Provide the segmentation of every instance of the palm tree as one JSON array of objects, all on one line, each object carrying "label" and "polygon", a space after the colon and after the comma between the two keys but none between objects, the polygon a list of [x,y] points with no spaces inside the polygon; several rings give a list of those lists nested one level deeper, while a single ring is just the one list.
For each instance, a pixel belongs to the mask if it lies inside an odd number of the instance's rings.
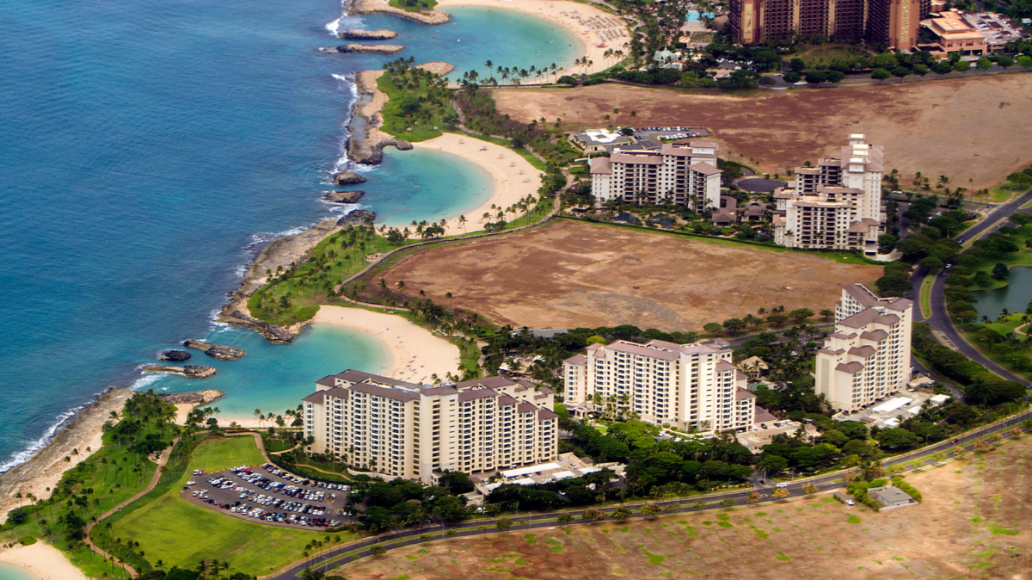
[{"label": "palm tree", "polygon": [[466,227],[465,225],[467,221],[466,217],[464,215],[460,215],[458,218],[458,223],[463,227],[464,233],[465,235],[466,231]]},{"label": "palm tree", "polygon": [[487,60],[485,64],[485,65],[493,75],[493,64],[491,60]]}]

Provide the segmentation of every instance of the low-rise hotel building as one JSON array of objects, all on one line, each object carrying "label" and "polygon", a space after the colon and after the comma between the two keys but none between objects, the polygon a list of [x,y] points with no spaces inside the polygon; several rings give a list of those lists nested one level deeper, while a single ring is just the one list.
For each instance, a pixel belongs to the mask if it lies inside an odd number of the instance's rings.
[{"label": "low-rise hotel building", "polygon": [[611,157],[598,157],[590,160],[590,171],[592,183],[592,193],[599,205],[611,199],[618,199],[627,203],[638,204],[659,205],[668,202],[698,211],[708,208],[720,208],[721,171],[717,167],[717,143],[698,141],[686,144],[665,144],[658,150],[613,148]]},{"label": "low-rise hotel building", "polygon": [[840,158],[823,158],[813,167],[800,167],[795,169],[795,187],[775,189],[775,215],[773,221],[775,243],[788,247],[815,249],[858,250],[868,255],[876,255],[881,227],[881,188],[884,167],[882,147],[867,144],[863,134],[852,134]]},{"label": "low-rise hotel building", "polygon": [[572,357],[564,361],[563,373],[566,403],[571,406],[593,401],[596,407],[612,404],[644,421],[656,424],[668,423],[680,429],[697,429],[703,431],[725,431],[751,427],[755,414],[755,396],[747,390],[747,376],[733,365],[731,349],[711,344],[698,343],[681,345],[657,340],[642,344],[621,340],[608,345],[597,344],[589,346],[585,354]]},{"label": "low-rise hotel building", "polygon": [[314,440],[309,450],[314,453],[329,454],[348,464],[378,472],[386,476],[415,480],[431,486],[442,471],[460,471],[472,474],[525,466],[553,460],[558,455],[558,417],[552,410],[555,395],[545,387],[537,388],[529,382],[497,377],[467,381],[447,386],[419,385],[353,370],[349,370],[316,381],[316,392],[304,399],[304,434]]},{"label": "low-rise hotel building", "polygon": [[854,412],[907,387],[911,374],[912,301],[902,298],[880,298],[863,285],[844,286],[841,300],[836,303],[836,331],[829,335],[822,349],[817,352],[815,393],[824,394],[835,411]]}]

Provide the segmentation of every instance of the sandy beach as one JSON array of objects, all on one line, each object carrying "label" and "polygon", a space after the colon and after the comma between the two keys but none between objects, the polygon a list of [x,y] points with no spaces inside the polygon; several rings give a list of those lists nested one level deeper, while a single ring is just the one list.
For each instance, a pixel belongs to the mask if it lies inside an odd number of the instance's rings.
[{"label": "sandy beach", "polygon": [[448,220],[446,232],[452,234],[480,229],[485,221],[482,216],[486,211],[492,214],[490,221],[497,221],[495,215],[498,210],[492,210],[491,205],[505,209],[529,195],[537,196],[537,191],[541,184],[541,172],[535,168],[524,158],[510,149],[496,144],[467,136],[450,133],[445,133],[440,136],[426,141],[413,143],[416,148],[436,150],[459,156],[477,165],[490,175],[494,185],[490,197],[479,206],[462,213],[468,219],[464,229],[456,216]]},{"label": "sandy beach", "polygon": [[442,378],[449,372],[454,374],[458,372],[460,357],[458,347],[401,317],[363,309],[323,305],[312,321],[316,324],[329,324],[358,330],[374,336],[386,344],[389,350],[389,359],[382,368],[374,373],[411,382],[432,382],[432,373]]},{"label": "sandy beach", "polygon": [[616,15],[606,13],[590,5],[565,1],[531,0],[438,0],[437,9],[446,12],[448,8],[469,6],[495,8],[518,11],[548,20],[571,31],[581,44],[576,58],[587,56],[593,64],[587,68],[576,66],[572,63],[562,63],[566,72],[579,73],[591,73],[600,71],[617,63],[617,58],[604,59],[603,55],[607,49],[629,51],[625,45],[631,39],[627,35],[625,23]]},{"label": "sandy beach", "polygon": [[11,564],[25,569],[42,580],[88,580],[88,578],[57,549],[42,542],[38,542],[29,546],[18,546],[0,551],[0,562]]},{"label": "sandy beach", "polygon": [[[14,468],[0,476],[0,522],[5,521],[9,510],[32,502],[24,497],[30,494],[39,499],[49,498],[50,492],[60,480],[65,471],[75,466],[102,446],[102,425],[110,419],[110,412],[121,412],[125,402],[133,393],[127,389],[111,389],[86,408],[77,419],[56,435],[51,443],[28,462]],[[23,496],[20,500],[14,496],[19,493]],[[71,458],[70,462],[63,461],[66,456]]]}]

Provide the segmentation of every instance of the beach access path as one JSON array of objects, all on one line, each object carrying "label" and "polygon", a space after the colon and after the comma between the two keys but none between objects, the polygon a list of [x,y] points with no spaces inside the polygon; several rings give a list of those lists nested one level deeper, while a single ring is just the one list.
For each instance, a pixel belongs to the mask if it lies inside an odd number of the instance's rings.
[{"label": "beach access path", "polygon": [[[425,141],[411,143],[415,148],[439,151],[455,155],[476,165],[489,174],[492,182],[492,191],[490,196],[480,205],[463,213],[467,220],[465,225],[461,224],[457,216],[448,219],[446,231],[452,235],[471,230],[483,229],[483,224],[496,221],[497,208],[493,210],[492,206],[504,209],[531,195],[537,197],[537,192],[541,185],[541,173],[523,157],[511,149],[491,142],[453,133],[445,133],[440,136]],[[487,220],[482,217],[487,212],[492,216]]]},{"label": "beach access path", "polygon": [[[445,12],[452,7],[482,7],[516,11],[547,20],[570,31],[578,42],[576,58],[588,57],[593,65],[586,67],[575,66],[572,62],[555,63],[566,68],[564,73],[592,73],[601,71],[616,63],[616,59],[606,59],[603,55],[607,49],[629,51],[626,45],[630,40],[623,19],[617,15],[607,13],[589,4],[565,1],[535,0],[438,0],[436,9]],[[624,33],[602,43],[598,35],[608,30]],[[497,63],[503,66],[513,63]]]},{"label": "beach access path", "polygon": [[327,324],[352,329],[374,336],[388,348],[389,359],[374,373],[415,383],[432,382],[431,375],[435,374],[443,379],[447,373],[457,374],[460,366],[460,353],[457,346],[400,316],[356,308],[322,305],[312,321],[316,324]]}]

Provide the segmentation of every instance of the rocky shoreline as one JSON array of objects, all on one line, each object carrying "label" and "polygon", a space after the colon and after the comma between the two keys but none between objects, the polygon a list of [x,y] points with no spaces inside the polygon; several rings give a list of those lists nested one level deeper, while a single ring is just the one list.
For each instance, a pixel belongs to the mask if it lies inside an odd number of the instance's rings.
[{"label": "rocky shoreline", "polygon": [[338,33],[338,37],[344,40],[389,40],[397,37],[398,33],[394,31],[385,29],[371,31],[361,30],[350,30]]},{"label": "rocky shoreline", "polygon": [[417,11],[408,11],[390,6],[387,0],[352,0],[348,9],[351,14],[370,14],[374,13],[387,14],[409,19],[423,24],[434,25],[447,23],[451,18],[447,13],[435,10]]},{"label": "rocky shoreline", "polygon": [[388,54],[395,54],[403,50],[405,46],[399,45],[377,45],[355,44],[347,44],[334,47],[321,47],[316,50],[321,53],[338,53],[342,54],[355,53]]},{"label": "rocky shoreline", "polygon": [[328,202],[342,204],[355,204],[365,195],[365,191],[355,190],[351,191],[323,191],[323,199]]},{"label": "rocky shoreline", "polygon": [[188,348],[197,349],[202,351],[210,357],[220,360],[235,360],[246,356],[246,351],[229,346],[210,343],[198,340],[186,340],[182,345]]},{"label": "rocky shoreline", "polygon": [[[65,471],[101,447],[100,439],[103,424],[110,420],[110,412],[120,413],[126,400],[134,393],[129,389],[110,388],[85,407],[73,421],[58,432],[49,444],[28,461],[0,475],[0,523],[5,520],[9,510],[32,502],[26,497],[28,493],[40,499],[46,499],[51,495],[48,489],[54,489]],[[75,457],[71,462],[65,462],[65,457]],[[73,454],[73,450],[78,450],[78,454]],[[91,452],[85,452],[88,446]],[[20,493],[22,498],[15,497]]]},{"label": "rocky shoreline", "polygon": [[180,393],[168,394],[163,394],[159,396],[167,403],[175,405],[202,405],[209,404],[219,399],[224,396],[224,392],[214,389],[203,389],[203,390]]},{"label": "rocky shoreline", "polygon": [[161,373],[178,374],[191,379],[200,379],[209,378],[217,373],[216,369],[212,367],[199,365],[172,366],[164,365],[147,365],[142,370],[143,372],[154,373]]}]

